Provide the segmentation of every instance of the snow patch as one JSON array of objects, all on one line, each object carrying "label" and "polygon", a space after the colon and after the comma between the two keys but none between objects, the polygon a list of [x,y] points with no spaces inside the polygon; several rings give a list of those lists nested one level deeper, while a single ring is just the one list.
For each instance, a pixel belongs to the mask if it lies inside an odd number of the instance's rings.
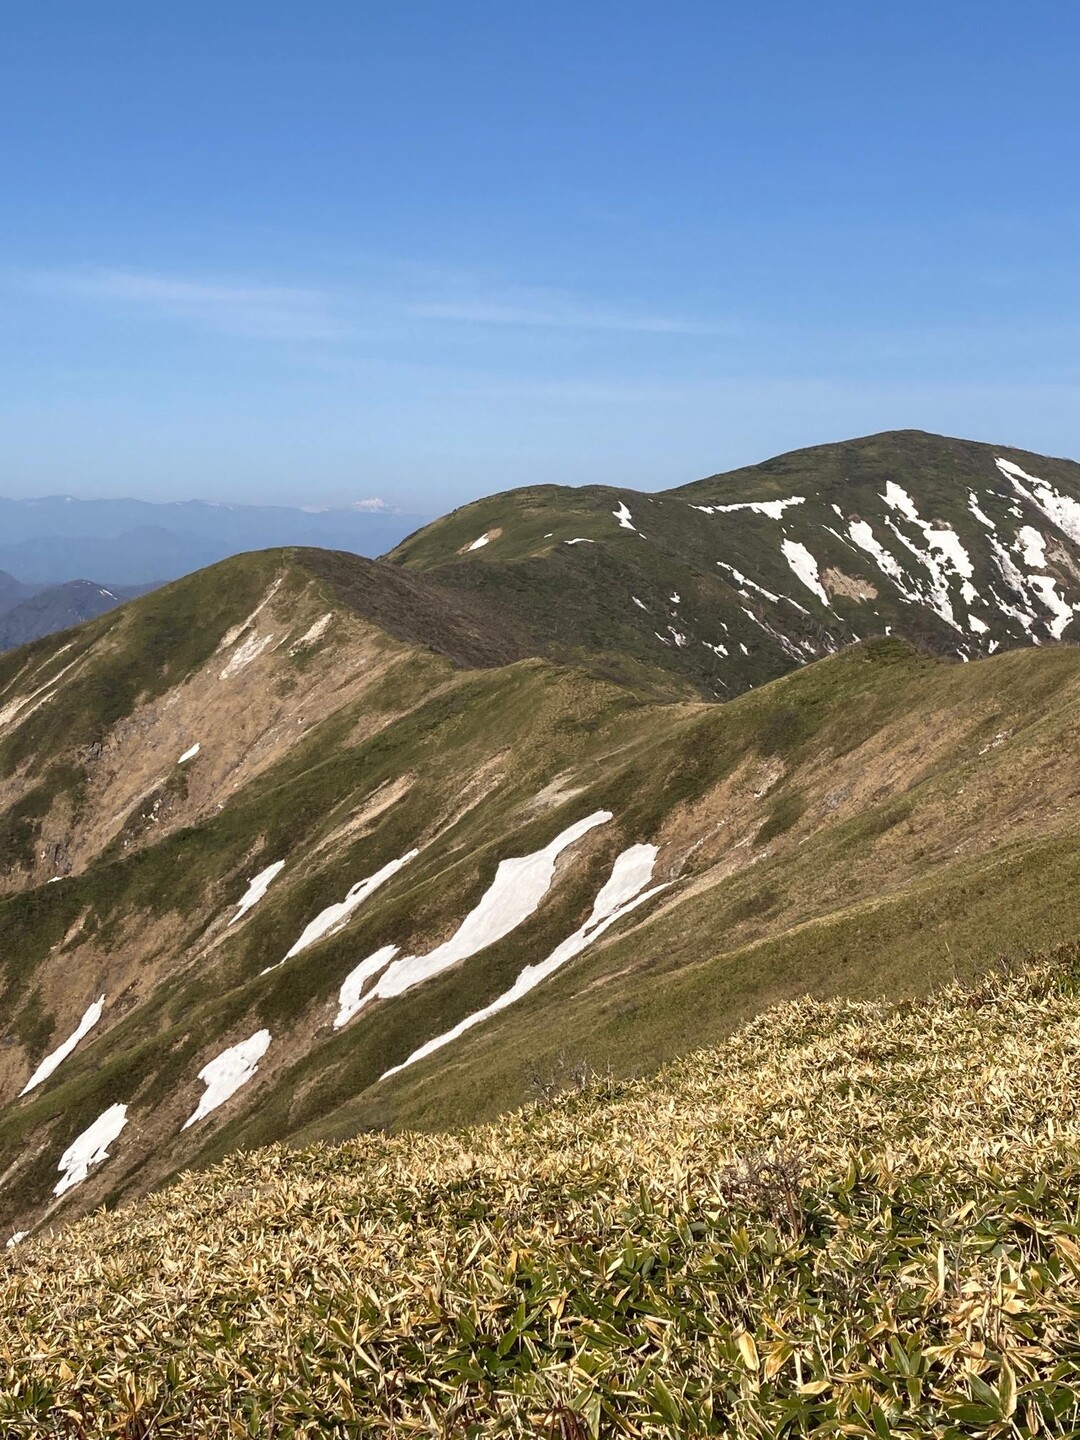
[{"label": "snow patch", "polygon": [[1066,627],[1072,622],[1074,607],[1057,593],[1056,586],[1057,582],[1052,577],[1037,575],[1028,577],[1028,584],[1034,589],[1045,606],[1052,613],[1053,618],[1048,624],[1048,628],[1053,638],[1060,639]]},{"label": "snow patch", "polygon": [[362,991],[368,980],[380,972],[398,953],[399,947],[392,944],[381,948],[354,968],[345,978],[339,992],[339,1008],[332,1027],[340,1030],[362,1007]]},{"label": "snow patch", "polygon": [[969,492],[968,503],[970,511],[977,520],[992,531],[996,530],[994,523],[982,510],[978,503],[978,499],[974,492]]},{"label": "snow patch", "polygon": [[204,1082],[206,1089],[196,1109],[181,1128],[187,1129],[224,1103],[256,1074],[259,1060],[266,1053],[271,1041],[270,1031],[263,1029],[258,1031],[247,1040],[228,1048],[200,1070],[198,1078]]},{"label": "snow patch", "polygon": [[647,611],[648,607],[636,596],[631,596],[633,603],[639,608],[644,611]]},{"label": "snow patch", "polygon": [[819,579],[817,561],[803,544],[786,539],[782,542],[781,550],[787,562],[797,577],[809,589],[828,607],[829,598]]},{"label": "snow patch", "polygon": [[978,617],[969,613],[968,618],[969,627],[973,633],[984,634],[988,632],[989,626]]},{"label": "snow patch", "polygon": [[87,1008],[74,1032],[56,1049],[44,1058],[20,1092],[20,1096],[25,1095],[49,1077],[56,1069],[75,1049],[80,1042],[99,1021],[103,1012],[106,996],[103,994]]},{"label": "snow patch", "polygon": [[424,956],[406,956],[392,960],[366,994],[356,999],[354,1014],[372,999],[395,997],[485,949],[517,928],[536,910],[551,886],[558,856],[594,828],[611,820],[611,811],[597,811],[561,832],[545,848],[523,857],[500,861],[490,886],[451,938]]},{"label": "snow patch", "polygon": [[380,1078],[385,1079],[430,1055],[486,1019],[512,1005],[584,950],[620,919],[668,887],[664,883],[645,889],[652,877],[658,848],[650,844],[637,844],[623,852],[616,860],[609,878],[596,897],[590,916],[582,926],[559,945],[545,961],[523,968],[512,986],[491,1003],[470,1015],[452,1028],[416,1049],[402,1063],[387,1070]]},{"label": "snow patch", "polygon": [[591,539],[580,537],[569,539],[563,542],[568,545],[575,545],[583,543],[587,543],[592,544],[596,542]]},{"label": "snow patch", "polygon": [[118,1137],[127,1123],[127,1104],[114,1104],[107,1109],[84,1131],[78,1136],[64,1152],[58,1164],[62,1177],[52,1191],[58,1197],[83,1182],[87,1177],[90,1169],[108,1159],[108,1148]]},{"label": "snow patch", "polygon": [[414,848],[401,857],[389,862],[371,876],[353,885],[343,900],[327,907],[311,921],[281,961],[265,969],[260,973],[266,974],[318,941],[339,931],[347,922],[352,913],[377,889],[401,869],[420,852]]},{"label": "snow patch", "polygon": [[467,548],[468,552],[476,551],[487,545],[490,541],[490,535],[485,533],[472,542]]},{"label": "snow patch", "polygon": [[29,1231],[15,1231],[5,1243],[5,1249],[12,1249],[23,1241],[28,1235]]},{"label": "snow patch", "polygon": [[632,522],[632,515],[628,508],[624,502],[620,502],[618,509],[612,512],[621,527],[638,533]]},{"label": "snow patch", "polygon": [[1024,525],[1017,532],[1017,548],[1026,564],[1036,569],[1045,570],[1047,567],[1045,538],[1033,527]]},{"label": "snow patch", "polygon": [[765,515],[772,519],[780,520],[785,509],[805,503],[806,496],[795,496],[780,500],[763,502],[742,502],[709,506],[691,505],[691,508],[710,515],[722,513],[728,513],[745,510]]},{"label": "snow patch", "polygon": [[285,866],[284,860],[273,863],[250,880],[248,890],[241,899],[236,912],[228,923],[232,925],[238,921],[263,898],[270,884]]},{"label": "snow patch", "polygon": [[200,753],[201,747],[200,743],[196,742],[178,758],[177,764],[184,764],[194,758]]}]

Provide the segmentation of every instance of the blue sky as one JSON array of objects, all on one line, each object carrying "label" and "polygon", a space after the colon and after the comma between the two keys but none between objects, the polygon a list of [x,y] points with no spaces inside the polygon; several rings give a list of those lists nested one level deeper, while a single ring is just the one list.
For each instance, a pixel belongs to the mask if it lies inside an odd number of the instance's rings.
[{"label": "blue sky", "polygon": [[1080,106],[1080,5],[1062,3],[725,3],[549,2],[329,3],[6,0],[0,20],[0,495],[56,493],[321,503],[380,497],[414,511],[438,511],[491,490],[547,481],[665,487],[801,445],[912,425],[1080,457]]}]

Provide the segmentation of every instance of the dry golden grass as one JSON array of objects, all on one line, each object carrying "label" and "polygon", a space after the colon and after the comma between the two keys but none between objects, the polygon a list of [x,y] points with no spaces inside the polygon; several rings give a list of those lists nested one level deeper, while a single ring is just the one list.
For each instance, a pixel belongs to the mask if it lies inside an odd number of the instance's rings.
[{"label": "dry golden grass", "polygon": [[1075,1434],[1080,1426],[1080,1129],[1076,1106],[1080,1035],[1080,949],[1071,945],[1036,967],[947,990],[920,1005],[794,1002],[761,1016],[720,1047],[685,1058],[646,1082],[602,1084],[459,1135],[365,1136],[338,1148],[254,1151],[113,1214],[101,1214],[11,1252],[0,1285],[0,1422],[5,1436],[250,1436],[687,1435],[1022,1436]]}]

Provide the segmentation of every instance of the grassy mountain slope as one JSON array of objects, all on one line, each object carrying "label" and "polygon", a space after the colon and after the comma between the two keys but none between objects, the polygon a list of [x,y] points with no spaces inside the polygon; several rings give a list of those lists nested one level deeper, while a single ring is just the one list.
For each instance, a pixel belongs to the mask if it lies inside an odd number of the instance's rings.
[{"label": "grassy mountain slope", "polygon": [[912,432],[891,433],[802,451],[654,496],[607,487],[536,487],[497,495],[464,507],[405,540],[389,557],[393,562],[437,576],[442,584],[486,599],[527,628],[535,648],[560,658],[597,664],[614,652],[660,670],[711,698],[726,698],[859,638],[891,631],[935,651],[967,658],[1012,646],[1075,636],[1080,595],[1080,466],[1015,450]]},{"label": "grassy mountain slope", "polygon": [[711,1436],[1069,1436],[1080,1426],[1080,1268],[1075,1195],[1080,1173],[1080,1135],[1069,1081],[1080,1035],[1076,946],[1018,974],[947,989],[919,1006],[800,1000],[768,1012],[719,1047],[684,1058],[649,1081],[596,1083],[545,1108],[529,1107],[495,1125],[453,1135],[365,1136],[339,1148],[241,1154],[118,1215],[102,1215],[13,1253],[0,1280],[0,1418],[12,1440],[30,1440],[70,1416],[70,1434],[182,1436]]},{"label": "grassy mountain slope", "polygon": [[[0,1115],[0,1201],[11,1230],[30,1229],[154,1186],[183,1165],[207,1162],[239,1146],[406,1124],[439,1125],[496,1113],[524,1097],[524,1069],[554,1065],[560,1052],[625,1075],[726,1032],[740,1018],[783,996],[922,992],[945,977],[1074,933],[1080,921],[1079,788],[1060,756],[1075,752],[1080,713],[1080,653],[1070,648],[1017,652],[967,667],[919,655],[899,641],[877,641],[798,672],[726,706],[651,703],[603,680],[537,660],[487,670],[455,671],[441,657],[403,651],[382,680],[352,695],[194,823],[125,848],[122,835],[64,881],[14,894],[0,906],[6,953],[0,1003],[12,1019],[0,1073],[10,1104]],[[391,944],[419,956],[448,939],[489,888],[501,860],[536,853],[572,824],[601,812],[611,816],[568,850],[538,908],[502,936],[406,992],[382,999],[336,1030],[339,988],[359,961]],[[617,855],[633,844],[656,845],[653,880],[668,887],[517,1003],[418,1064],[382,1081],[384,1072],[504,992],[527,963],[539,964],[584,921]],[[265,1028],[273,1040],[253,1079],[195,1129],[181,1130],[203,1091],[197,1072],[223,1050]],[[70,1195],[52,1198],[60,1152],[110,1106],[125,1104],[131,1121],[102,1164]],[[342,929],[279,965],[313,916],[411,850],[420,852],[365,901]],[[108,999],[100,1024],[44,1085],[16,1099],[28,1075],[101,993]],[[250,877],[279,860],[285,868],[242,923],[230,923]]]},{"label": "grassy mountain slope", "polygon": [[[880,589],[870,638],[849,644],[837,616],[869,603],[838,587],[818,620],[789,601],[763,599],[747,619],[775,650],[727,649],[777,674],[717,706],[685,643],[657,644],[616,618],[625,584],[645,607],[657,596],[715,595],[725,614],[750,608],[749,564],[787,566],[781,542],[819,546],[803,521],[840,494],[855,536],[866,512],[896,550],[918,530],[928,556],[977,552],[948,505],[979,483],[975,507],[1004,533],[1016,493],[990,496],[985,467],[1013,488],[987,448],[917,436],[887,436],[784,458],[739,477],[702,482],[686,496],[655,497],[647,540],[617,520],[641,521],[624,492],[578,491],[563,518],[546,490],[483,503],[539,507],[529,524],[577,531],[606,514],[614,539],[538,552],[514,523],[474,550],[472,510],[419,533],[388,563],[324,551],[264,551],[217,565],[67,633],[0,656],[0,1226],[36,1234],[98,1205],[132,1198],[239,1148],[490,1119],[527,1097],[528,1075],[584,1066],[630,1076],[720,1037],[766,1006],[800,996],[909,996],[1076,935],[1080,925],[1080,787],[1073,762],[1080,737],[1080,648],[1015,644],[1006,632],[994,655],[968,663],[931,631],[963,598],[958,573],[932,593],[905,571],[893,596]],[[1029,492],[1062,523],[1040,531],[1046,595],[1065,594],[1068,467],[1023,457]],[[79,1173],[75,1159],[104,1118],[118,1129]],[[806,496],[774,513],[715,507],[790,500],[794,476]],[[880,634],[888,613],[920,643]],[[902,458],[906,501],[889,488]]]}]

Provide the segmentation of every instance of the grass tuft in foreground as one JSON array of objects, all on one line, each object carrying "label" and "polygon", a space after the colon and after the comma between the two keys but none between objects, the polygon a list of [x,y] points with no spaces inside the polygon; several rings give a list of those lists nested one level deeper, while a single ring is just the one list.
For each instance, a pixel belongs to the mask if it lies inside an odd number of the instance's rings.
[{"label": "grass tuft in foreground", "polygon": [[719,1048],[694,1054],[646,1081],[595,1084],[461,1135],[366,1136],[336,1148],[253,1151],[114,1214],[103,1214],[12,1252],[0,1283],[0,1427],[8,1437],[463,1436],[1003,1436],[1073,1435],[1080,1429],[1080,1128],[1076,1109],[1080,1032],[1080,947],[1071,945],[1026,970],[947,989],[920,1005],[796,1001],[761,1016]]}]

